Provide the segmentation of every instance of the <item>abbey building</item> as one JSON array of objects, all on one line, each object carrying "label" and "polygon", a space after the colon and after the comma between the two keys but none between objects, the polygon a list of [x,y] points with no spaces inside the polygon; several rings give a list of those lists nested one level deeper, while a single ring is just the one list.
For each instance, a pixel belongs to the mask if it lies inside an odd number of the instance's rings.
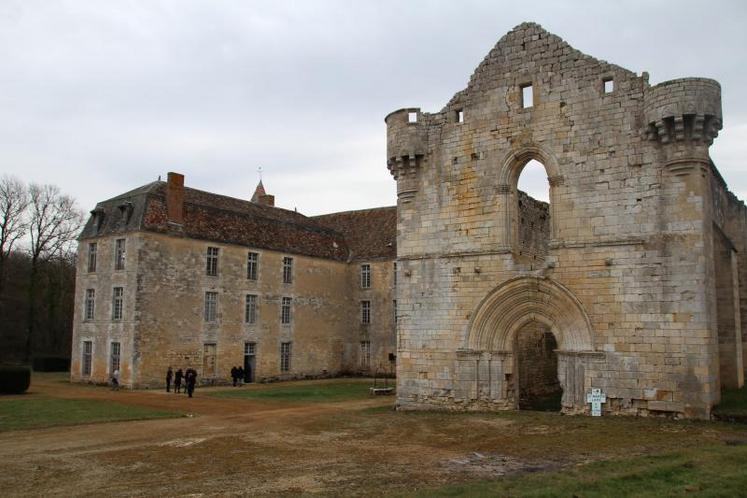
[{"label": "abbey building", "polygon": [[167,182],[154,182],[98,204],[79,238],[71,380],[105,382],[118,369],[122,384],[135,387],[163,385],[168,367],[196,369],[202,382],[226,382],[233,366],[243,366],[247,382],[349,374],[392,373],[395,351],[394,312],[396,207],[336,213],[312,218],[274,206],[274,197],[266,194],[261,182],[250,202],[185,187],[182,174],[169,173]]}]

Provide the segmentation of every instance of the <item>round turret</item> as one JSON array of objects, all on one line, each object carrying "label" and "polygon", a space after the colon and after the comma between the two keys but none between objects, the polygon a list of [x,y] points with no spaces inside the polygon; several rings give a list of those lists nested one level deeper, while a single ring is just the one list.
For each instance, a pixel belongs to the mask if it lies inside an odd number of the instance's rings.
[{"label": "round turret", "polygon": [[647,139],[665,144],[672,142],[689,142],[695,144],[702,143],[710,145],[722,127],[721,98],[721,90],[718,81],[705,78],[684,78],[667,81],[646,89],[644,97],[644,116],[647,127]]},{"label": "round turret", "polygon": [[387,162],[388,168],[397,182],[397,189],[398,197],[407,203],[412,198],[417,190],[417,173],[427,149],[427,131],[424,121],[424,117],[419,108],[408,108],[395,111],[386,116],[385,121],[387,125]]}]

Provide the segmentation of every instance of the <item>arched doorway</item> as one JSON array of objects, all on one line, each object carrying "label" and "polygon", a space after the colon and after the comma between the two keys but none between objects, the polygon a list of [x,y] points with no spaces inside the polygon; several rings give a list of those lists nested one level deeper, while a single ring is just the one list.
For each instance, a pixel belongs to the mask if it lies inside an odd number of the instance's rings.
[{"label": "arched doorway", "polygon": [[[482,361],[489,361],[490,379],[497,383],[489,389],[493,401],[517,408],[525,406],[521,399],[528,389],[534,392],[533,399],[562,395],[560,404],[550,405],[565,412],[585,411],[585,393],[588,382],[585,373],[587,362],[595,357],[591,324],[580,302],[566,287],[548,277],[526,276],[511,279],[501,284],[488,294],[478,306],[470,323],[464,351],[479,355]],[[527,375],[535,375],[534,381]]]},{"label": "arched doorway", "polygon": [[530,320],[517,332],[514,345],[516,368],[516,381],[518,388],[517,392],[519,409],[547,411],[561,411],[562,388],[558,376],[558,369],[557,340],[549,327],[537,320]]}]

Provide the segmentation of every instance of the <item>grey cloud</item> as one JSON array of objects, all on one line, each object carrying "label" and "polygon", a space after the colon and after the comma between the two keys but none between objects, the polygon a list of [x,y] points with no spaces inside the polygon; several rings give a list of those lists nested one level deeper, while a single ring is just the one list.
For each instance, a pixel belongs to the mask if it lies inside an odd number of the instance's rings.
[{"label": "grey cloud", "polygon": [[473,70],[502,35],[522,21],[535,20],[582,51],[639,72],[650,71],[652,83],[683,76],[708,76],[722,82],[725,128],[712,150],[714,159],[735,193],[747,195],[747,180],[741,159],[747,142],[747,100],[743,96],[747,75],[743,59],[747,5],[740,2],[716,2],[707,9],[702,2],[537,2],[525,4],[498,2],[372,1],[349,2],[233,1],[52,2],[7,0],[0,5],[0,125],[1,169],[30,181],[54,181],[89,209],[95,202],[151,180],[171,169],[184,172],[190,186],[248,198],[256,182],[258,165],[264,166],[267,190],[277,195],[279,204],[308,214],[394,204],[394,185],[386,171],[384,115],[397,108],[411,105],[435,112],[465,86]]}]

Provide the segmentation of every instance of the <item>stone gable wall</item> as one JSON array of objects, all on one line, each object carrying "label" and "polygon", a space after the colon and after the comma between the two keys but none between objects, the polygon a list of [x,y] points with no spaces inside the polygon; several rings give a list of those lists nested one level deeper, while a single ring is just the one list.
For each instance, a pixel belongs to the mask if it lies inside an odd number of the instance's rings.
[{"label": "stone gable wall", "polygon": [[[401,317],[399,322],[398,405],[405,409],[501,409],[516,406],[511,394],[515,360],[512,351],[470,347],[474,316],[488,314],[502,327],[513,327],[530,313],[542,317],[555,334],[566,322],[587,323],[592,337],[587,351],[577,349],[584,342],[567,329],[560,337],[559,379],[564,388],[563,407],[569,413],[588,411],[583,394],[593,387],[604,389],[609,400],[605,410],[633,414],[659,413],[706,418],[720,395],[711,192],[708,147],[720,128],[720,88],[711,80],[691,78],[650,86],[647,77],[585,55],[535,24],[522,24],[502,38],[477,69],[466,89],[458,93],[439,113],[427,114],[416,108],[397,110],[386,117],[388,166],[398,184],[398,259],[404,276],[396,291]],[[545,165],[551,187],[548,255],[541,265],[522,259],[517,184],[519,171],[532,158]],[[506,310],[488,298],[497,287],[516,278],[528,279],[526,301]],[[531,291],[532,283],[547,281],[563,290],[556,296]],[[522,108],[522,86],[532,84],[534,106]],[[605,94],[604,80],[613,79],[614,91]]]}]

